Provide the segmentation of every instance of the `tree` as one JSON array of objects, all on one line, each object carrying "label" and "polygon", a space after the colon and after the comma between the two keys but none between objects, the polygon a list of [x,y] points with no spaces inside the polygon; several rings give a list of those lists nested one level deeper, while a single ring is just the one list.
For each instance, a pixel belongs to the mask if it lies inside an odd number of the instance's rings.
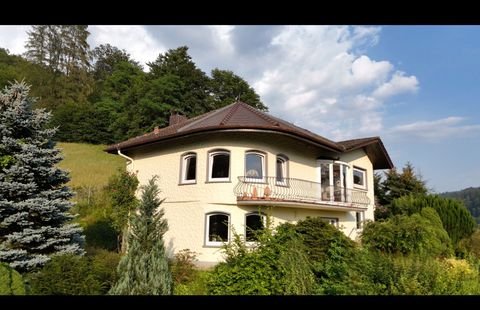
[{"label": "tree", "polygon": [[395,199],[410,194],[418,194],[423,195],[427,194],[428,190],[426,186],[426,182],[422,179],[422,176],[415,173],[413,166],[409,161],[402,170],[402,173],[397,172],[395,168],[384,173],[385,178],[383,181],[379,175],[375,175],[374,182],[375,188],[374,188],[378,206],[375,211],[375,218],[378,219],[390,217],[391,213],[388,205]]},{"label": "tree", "polygon": [[174,75],[178,76],[183,83],[182,95],[179,99],[179,106],[176,107],[177,112],[180,112],[190,117],[202,114],[215,108],[208,95],[208,90],[209,78],[203,71],[198,68],[189,55],[187,46],[183,46],[175,49],[170,49],[164,54],[160,54],[156,60],[147,64],[150,68],[149,78],[153,80],[168,74]]},{"label": "tree", "polygon": [[231,71],[226,70],[214,69],[212,72],[212,77],[210,81],[210,90],[216,109],[230,104],[238,100],[242,101],[262,111],[268,111],[268,109],[261,101],[259,96],[251,86],[243,79]]},{"label": "tree", "polygon": [[48,70],[51,74],[50,78],[46,82],[49,86],[50,94],[49,96],[54,98],[50,106],[45,106],[54,109],[58,106],[66,102],[83,103],[87,101],[87,96],[92,92],[92,80],[88,72],[90,65],[90,50],[87,40],[89,33],[86,25],[43,25],[39,26],[33,26],[31,31],[27,32],[28,36],[25,55],[32,63],[40,65]]},{"label": "tree", "polygon": [[118,48],[109,44],[101,44],[95,48],[92,52],[94,62],[93,69],[93,75],[96,81],[101,81],[105,80],[105,78],[113,73],[115,65],[121,62],[129,62],[133,65],[139,67],[141,70],[141,67],[139,63],[131,59],[129,54],[123,49],[121,50]]},{"label": "tree", "polygon": [[119,280],[110,290],[110,294],[133,295],[170,295],[172,292],[172,278],[164,245],[163,236],[168,229],[167,221],[163,218],[164,214],[163,208],[158,210],[163,200],[158,199],[159,191],[158,187],[155,183],[157,177],[153,177],[146,186],[142,187],[142,197],[140,205],[138,209],[138,213],[133,216],[132,215],[127,254],[121,260],[118,266]]},{"label": "tree", "polygon": [[135,174],[123,170],[112,176],[110,179],[106,189],[109,194],[112,207],[112,218],[114,227],[119,233],[117,240],[118,240],[118,249],[124,252],[125,246],[124,237],[126,237],[126,233],[128,218],[132,212],[134,212],[138,205],[138,201],[135,196],[135,193],[139,182]]},{"label": "tree", "polygon": [[65,185],[69,180],[68,174],[55,166],[61,159],[60,153],[52,139],[57,129],[45,128],[51,115],[42,110],[32,110],[33,99],[29,97],[29,87],[23,82],[17,82],[0,93],[0,255],[0,261],[7,263],[18,271],[28,271],[44,265],[49,260],[51,255],[64,253],[83,254],[81,228],[76,224],[68,223],[74,217],[67,212],[73,204],[68,200],[73,195],[70,189]]},{"label": "tree", "polygon": [[0,295],[25,295],[26,292],[24,282],[22,276],[16,271],[7,265],[0,263]]}]

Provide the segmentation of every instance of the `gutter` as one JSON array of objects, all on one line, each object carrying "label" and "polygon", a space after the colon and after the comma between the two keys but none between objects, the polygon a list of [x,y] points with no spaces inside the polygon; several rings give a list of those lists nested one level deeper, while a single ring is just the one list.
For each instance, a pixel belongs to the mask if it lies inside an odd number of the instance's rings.
[{"label": "gutter", "polygon": [[134,168],[134,160],[130,157],[129,157],[122,153],[120,149],[117,149],[117,151],[118,155],[119,155],[124,158],[128,160],[127,166],[132,165],[131,170],[132,171],[134,172],[135,171]]}]

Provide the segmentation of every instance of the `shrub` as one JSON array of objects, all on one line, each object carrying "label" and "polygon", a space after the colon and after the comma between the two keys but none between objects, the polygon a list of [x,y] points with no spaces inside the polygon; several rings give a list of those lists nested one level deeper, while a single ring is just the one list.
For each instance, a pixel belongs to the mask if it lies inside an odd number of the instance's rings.
[{"label": "shrub", "polygon": [[41,271],[31,275],[31,293],[43,295],[96,295],[102,293],[102,284],[95,275],[92,269],[91,264],[88,258],[83,256],[68,255],[54,256],[51,261],[47,263]]},{"label": "shrub", "polygon": [[174,259],[172,263],[171,269],[173,281],[175,285],[181,284],[185,284],[189,282],[194,278],[196,274],[195,263],[194,263],[197,259],[197,253],[188,249],[184,249],[175,254]]},{"label": "shrub", "polygon": [[16,271],[8,265],[0,263],[0,295],[25,295],[25,287],[22,276]]},{"label": "shrub", "polygon": [[119,253],[111,251],[106,250],[101,248],[87,248],[88,257],[90,261],[91,265],[91,270],[96,280],[101,284],[100,294],[106,294],[110,289],[117,279],[117,275],[116,270],[121,257]]},{"label": "shrub", "polygon": [[387,253],[406,255],[412,253],[423,254],[431,256],[447,256],[452,255],[451,241],[442,226],[436,211],[431,208],[426,208],[419,214],[417,213],[410,216],[404,215],[397,215],[383,222],[372,222],[367,224],[364,229],[361,239],[363,245],[370,249],[378,250]]}]

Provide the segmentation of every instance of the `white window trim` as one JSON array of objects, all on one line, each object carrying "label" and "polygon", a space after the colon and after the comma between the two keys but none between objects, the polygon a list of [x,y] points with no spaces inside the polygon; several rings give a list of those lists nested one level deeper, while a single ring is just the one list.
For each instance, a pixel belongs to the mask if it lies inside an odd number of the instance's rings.
[{"label": "white window trim", "polygon": [[187,153],[182,156],[181,175],[181,184],[192,184],[196,183],[197,177],[197,166],[196,164],[195,173],[195,179],[191,180],[187,180],[186,178],[187,174],[187,163],[189,158],[194,157],[196,158],[197,164],[198,162],[198,158],[196,153]]},{"label": "white window trim", "polygon": [[[355,228],[356,226],[357,231],[359,231],[363,230],[364,225],[365,213],[364,211],[357,211],[355,214],[356,224]],[[357,221],[357,214],[359,214],[361,220]],[[357,227],[360,226],[360,228]]]},{"label": "white window trim", "polygon": [[[275,164],[275,181],[276,185],[283,186],[288,186],[287,181],[288,177],[289,179],[288,172],[288,166],[287,168],[288,162],[288,158],[285,158],[287,157],[281,155],[277,155],[276,157]],[[283,181],[279,181],[277,178],[277,161],[280,159],[283,163],[282,165]]]},{"label": "white window trim", "polygon": [[[330,191],[329,195],[330,201],[334,201],[334,190],[335,188],[333,174],[333,165],[340,165],[340,182],[341,186],[340,187],[346,190],[345,195],[342,195],[342,202],[347,201],[345,202],[351,201],[350,193],[347,189],[351,188],[351,184],[349,181],[349,176],[352,172],[352,183],[353,181],[353,171],[348,163],[342,161],[336,160],[331,160],[317,159],[318,182],[321,183],[321,165],[324,164],[328,165],[329,180],[329,184],[320,184],[320,187],[329,186]],[[345,176],[342,172],[342,169],[346,169]],[[344,183],[346,186],[342,186]],[[319,196],[322,197],[322,195]]]},{"label": "white window trim", "polygon": [[[331,217],[319,217],[323,220],[329,224],[332,225],[337,228],[339,227],[339,222],[340,224],[339,218]],[[331,223],[332,219],[334,222],[334,224]]]},{"label": "white window trim", "polygon": [[[208,246],[220,247],[226,243],[230,242],[230,228],[231,218],[230,214],[223,212],[212,212],[206,214],[206,218],[205,227],[206,225],[205,234],[205,245]],[[227,227],[227,241],[209,241],[210,218],[210,216],[216,215],[223,215],[227,216],[228,220]]]},{"label": "white window trim", "polygon": [[[352,173],[352,183],[354,188],[357,188],[367,190],[367,170],[359,167],[353,166]],[[363,185],[355,184],[354,180],[354,176],[355,170],[359,171],[363,173],[363,180],[364,184]]]},{"label": "white window trim", "polygon": [[[221,150],[217,151],[214,151],[209,153],[209,157],[208,180],[210,182],[228,182],[230,181],[231,169],[231,159],[230,152],[228,151]],[[213,178],[212,175],[213,163],[213,159],[215,155],[221,155],[219,154],[228,155],[229,157],[229,165],[228,170],[229,170],[227,178]]]},{"label": "white window trim", "polygon": [[265,229],[266,225],[266,215],[262,213],[255,212],[252,212],[245,214],[245,241],[247,245],[252,246],[257,244],[259,242],[257,241],[248,241],[247,238],[247,228],[248,230],[247,223],[247,217],[255,215],[260,216],[264,226]]},{"label": "white window trim", "polygon": [[[266,183],[266,155],[263,153],[256,151],[248,151],[246,152],[245,153],[245,158],[244,163],[245,161],[244,169],[245,177],[245,181],[251,183]],[[262,170],[262,178],[258,178],[248,177],[247,174],[247,155],[256,155],[260,156],[261,160]]]}]

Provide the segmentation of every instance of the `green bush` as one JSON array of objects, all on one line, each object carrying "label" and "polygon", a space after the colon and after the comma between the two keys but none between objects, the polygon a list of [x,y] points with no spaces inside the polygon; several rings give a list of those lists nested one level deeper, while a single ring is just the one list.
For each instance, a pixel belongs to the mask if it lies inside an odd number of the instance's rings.
[{"label": "green bush", "polygon": [[101,285],[100,294],[107,294],[111,287],[117,280],[117,275],[116,270],[121,257],[119,253],[111,251],[106,250],[101,248],[87,248],[88,258],[91,264],[91,271],[96,279]]},{"label": "green bush", "polygon": [[117,237],[118,233],[113,226],[112,221],[107,218],[101,218],[84,225],[84,232],[87,246],[100,248],[111,251],[117,250]]},{"label": "green bush", "polygon": [[25,287],[22,276],[16,271],[12,268],[6,264],[0,263],[0,295],[25,295]]},{"label": "green bush", "polygon": [[196,271],[190,281],[183,284],[178,284],[174,286],[174,295],[207,295],[207,283],[209,278],[212,271],[208,270],[196,270]]},{"label": "green bush", "polygon": [[74,255],[63,255],[53,257],[51,261],[47,263],[41,271],[31,275],[30,284],[31,282],[31,293],[37,295],[97,295],[102,293],[102,284],[94,273],[92,266],[88,258]]},{"label": "green bush", "polygon": [[238,234],[234,233],[234,240],[224,248],[227,255],[226,262],[218,264],[212,272],[207,283],[208,293],[216,295],[263,295],[312,294],[314,286],[314,279],[305,249],[299,235],[286,226],[279,233],[273,235],[271,229],[267,228],[259,235],[256,247],[250,249]]},{"label": "green bush", "polygon": [[430,256],[449,256],[453,254],[451,243],[447,233],[442,226],[438,214],[431,208],[426,208],[421,210],[421,214],[415,213],[410,216],[404,215],[397,215],[383,222],[372,222],[367,224],[364,229],[361,237],[362,243],[367,248],[381,251],[387,253],[407,255],[412,253],[423,254]]},{"label": "green bush", "polygon": [[390,207],[393,214],[407,215],[411,215],[415,213],[419,213],[422,209],[429,207],[433,208],[438,213],[444,228],[447,232],[450,238],[455,245],[463,238],[470,236],[474,231],[477,226],[475,220],[461,201],[455,199],[445,198],[435,195],[430,195],[426,196],[420,195],[407,195],[393,200]]}]

